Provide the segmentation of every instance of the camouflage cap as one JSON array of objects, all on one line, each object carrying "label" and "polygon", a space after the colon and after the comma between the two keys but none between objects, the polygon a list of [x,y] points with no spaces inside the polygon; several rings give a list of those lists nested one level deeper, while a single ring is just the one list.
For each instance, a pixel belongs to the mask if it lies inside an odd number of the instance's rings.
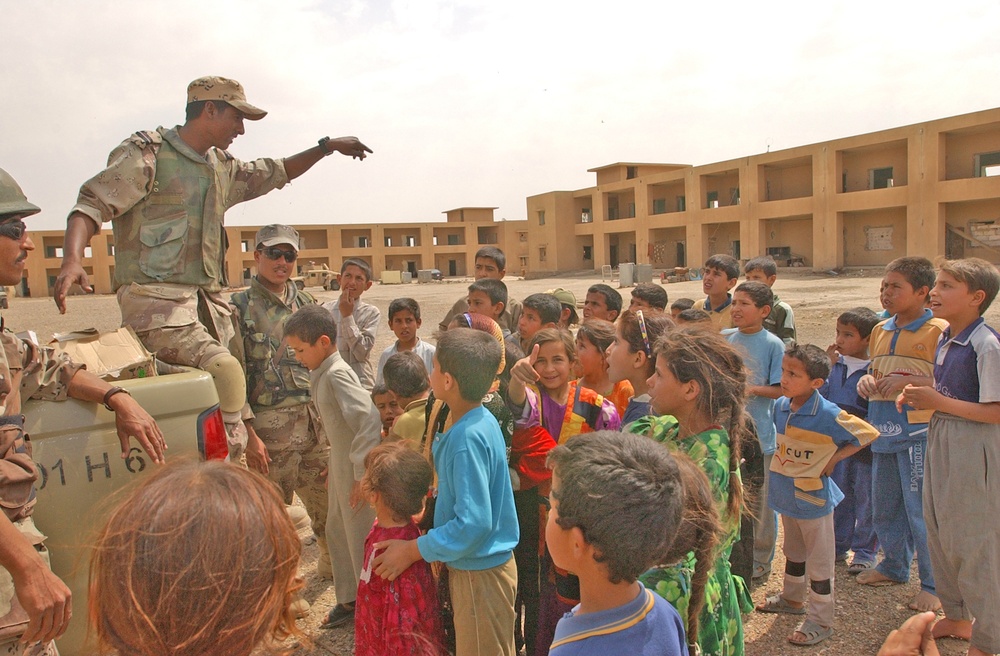
[{"label": "camouflage cap", "polygon": [[300,239],[299,234],[293,227],[279,224],[270,224],[259,229],[255,237],[255,244],[259,247],[268,247],[283,244],[292,245],[296,252],[299,250]]},{"label": "camouflage cap", "polygon": [[563,288],[556,288],[545,292],[548,294],[554,295],[563,305],[567,305],[574,308],[577,307],[577,301],[575,295],[570,291]]},{"label": "camouflage cap", "polygon": [[17,182],[4,170],[0,168],[0,218],[14,215],[27,216],[41,212],[39,207],[27,201],[26,197]]},{"label": "camouflage cap", "polygon": [[206,76],[195,80],[188,85],[187,103],[210,100],[217,100],[225,102],[237,109],[249,120],[259,120],[265,117],[267,112],[246,102],[246,96],[242,86],[239,82],[231,79],[217,76]]}]

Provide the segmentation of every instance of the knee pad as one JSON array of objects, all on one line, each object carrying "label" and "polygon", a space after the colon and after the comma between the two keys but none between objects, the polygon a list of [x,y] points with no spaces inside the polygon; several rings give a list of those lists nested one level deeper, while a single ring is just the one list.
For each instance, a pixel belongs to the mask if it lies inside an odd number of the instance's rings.
[{"label": "knee pad", "polygon": [[246,381],[244,372],[238,360],[228,353],[212,359],[204,365],[204,370],[211,374],[216,387],[220,402],[220,408],[225,413],[233,413],[241,411],[246,401]]},{"label": "knee pad", "polygon": [[819,595],[830,595],[832,591],[832,583],[830,579],[818,581],[810,580],[810,586],[812,591]]},{"label": "knee pad", "polygon": [[806,572],[806,562],[795,562],[786,560],[785,569],[785,574],[792,577],[804,577]]}]

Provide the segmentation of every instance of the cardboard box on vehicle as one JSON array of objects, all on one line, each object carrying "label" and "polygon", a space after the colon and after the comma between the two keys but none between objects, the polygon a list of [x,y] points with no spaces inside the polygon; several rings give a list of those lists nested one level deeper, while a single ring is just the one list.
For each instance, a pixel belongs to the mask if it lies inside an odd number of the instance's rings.
[{"label": "cardboard box on vehicle", "polygon": [[73,361],[84,364],[89,372],[109,382],[154,376],[156,372],[154,356],[144,348],[131,327],[123,327],[116,330],[102,333],[94,328],[85,329],[68,333],[55,334],[50,344],[57,350],[68,354]]}]

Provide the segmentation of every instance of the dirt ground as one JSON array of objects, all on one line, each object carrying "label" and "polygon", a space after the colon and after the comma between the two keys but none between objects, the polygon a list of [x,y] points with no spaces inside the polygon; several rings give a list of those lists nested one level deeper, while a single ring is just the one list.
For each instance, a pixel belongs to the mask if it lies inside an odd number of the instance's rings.
[{"label": "dirt ground", "polygon": [[[836,580],[837,616],[835,636],[816,647],[794,647],[785,641],[797,622],[795,617],[753,613],[745,618],[747,656],[777,656],[785,654],[875,654],[884,637],[912,613],[905,605],[918,590],[915,567],[909,585],[873,588],[858,585],[843,565],[838,565]],[[843,311],[863,304],[878,311],[879,271],[871,270],[836,276],[787,269],[781,271],[774,290],[794,309],[799,341],[825,347],[833,341],[836,316]],[[120,326],[120,316],[114,296],[79,296],[68,299],[68,314],[59,315],[51,299],[11,299],[9,310],[3,312],[5,324],[16,331],[32,329],[43,342],[54,333],[89,327],[107,330]],[[351,654],[353,646],[352,628],[324,631],[317,629],[335,600],[330,582],[317,580],[315,573],[317,553],[315,544],[305,545],[302,572],[309,584],[304,595],[313,605],[312,613],[299,624],[314,642],[311,649],[303,647],[296,654]],[[469,279],[455,279],[426,284],[394,285],[374,284],[364,297],[385,313],[391,299],[408,295],[420,303],[424,321],[420,337],[432,341],[438,323],[456,299],[465,294]],[[575,293],[581,303],[589,286],[601,280],[599,276],[583,275],[534,280],[506,279],[511,296],[521,299],[532,293],[563,287]],[[779,548],[769,580],[752,590],[755,603],[780,590],[783,561]],[[700,281],[665,284],[671,301],[681,297],[702,298]],[[374,359],[395,339],[387,326],[381,327],[373,354]],[[964,654],[967,644],[947,639],[940,644],[942,655]],[[1000,326],[1000,303],[987,312],[987,322]],[[309,289],[322,301],[334,299],[338,293]],[[622,289],[627,304],[629,289]]]}]

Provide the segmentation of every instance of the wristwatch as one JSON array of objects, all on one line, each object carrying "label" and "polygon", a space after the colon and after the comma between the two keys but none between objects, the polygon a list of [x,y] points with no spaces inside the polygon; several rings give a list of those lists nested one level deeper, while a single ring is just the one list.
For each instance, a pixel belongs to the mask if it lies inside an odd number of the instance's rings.
[{"label": "wristwatch", "polygon": [[127,395],[131,396],[130,392],[122,387],[114,386],[107,391],[104,395],[103,400],[103,404],[108,410],[113,412],[114,408],[111,407],[109,403],[112,397],[119,393],[123,393]]},{"label": "wristwatch", "polygon": [[327,156],[333,153],[334,151],[328,149],[326,143],[330,141],[330,137],[326,136],[318,140],[318,145],[324,153],[324,156]]}]

